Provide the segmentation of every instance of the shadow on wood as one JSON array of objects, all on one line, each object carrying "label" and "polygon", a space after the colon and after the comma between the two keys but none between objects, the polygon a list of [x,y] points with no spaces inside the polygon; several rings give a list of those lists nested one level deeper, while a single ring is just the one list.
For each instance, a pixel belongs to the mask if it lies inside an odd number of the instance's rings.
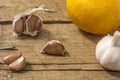
[{"label": "shadow on wood", "polygon": [[89,33],[88,33],[79,29],[78,28],[79,33],[85,37],[87,39],[88,39],[94,43],[96,43],[103,37],[105,36],[103,35],[97,35]]},{"label": "shadow on wood", "polygon": [[64,57],[69,56],[70,58],[70,55],[68,51],[65,51],[64,55],[58,54],[48,54],[45,52],[41,52],[41,54],[43,54],[47,56],[51,56],[60,57]]},{"label": "shadow on wood", "polygon": [[33,37],[28,35],[23,35],[19,36],[19,38],[17,39],[25,40],[34,39],[32,40],[43,39],[49,39],[45,37],[52,36],[50,32],[46,29],[43,29],[37,34],[38,35]]},{"label": "shadow on wood", "polygon": [[119,78],[120,78],[120,72],[116,71],[108,71],[106,72],[112,76]]}]

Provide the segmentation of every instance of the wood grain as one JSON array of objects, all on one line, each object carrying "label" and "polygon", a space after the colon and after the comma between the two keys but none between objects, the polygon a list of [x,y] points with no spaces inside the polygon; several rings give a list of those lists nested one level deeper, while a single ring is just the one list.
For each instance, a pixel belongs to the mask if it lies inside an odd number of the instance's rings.
[{"label": "wood grain", "polygon": [[[29,36],[21,36],[21,39],[17,39],[13,37],[12,32],[12,30],[11,25],[9,25],[1,26],[1,29],[3,26],[4,30],[3,28],[4,31],[2,35],[4,36],[3,39],[4,40],[2,44],[4,45],[2,46],[13,45],[17,47],[18,51],[2,51],[0,52],[1,57],[12,53],[23,52],[23,53],[26,57],[28,62],[31,64],[35,64],[48,63],[46,64],[53,63],[87,63],[99,63],[96,61],[95,54],[95,49],[96,43],[102,38],[99,36],[94,36],[81,31],[73,24],[44,24],[43,27],[42,31],[39,34],[39,35],[34,38]],[[58,56],[51,56],[40,54],[41,49],[42,50],[46,43],[50,41],[51,40],[59,40],[63,43],[65,47],[68,52],[68,55],[64,57]],[[33,59],[35,60],[32,60]]]},{"label": "wood grain", "polygon": [[[30,80],[40,80],[38,79],[47,80],[80,80],[78,79],[85,80],[104,80],[102,79],[107,80],[119,80],[120,76],[120,73],[118,72],[104,71],[20,71],[22,72],[17,73],[19,72],[10,73],[14,76],[9,80],[19,80],[17,79],[23,80],[27,80],[25,79]],[[2,80],[6,80],[5,77],[6,79],[5,75],[9,74],[7,73],[5,73],[3,78],[5,78]]]},{"label": "wood grain", "polygon": [[48,0],[50,1],[46,0],[28,0],[30,1],[24,0],[19,0],[21,1],[17,0],[11,0],[13,1],[9,0],[3,0],[5,1],[1,1],[0,6],[0,12],[1,10],[0,17],[0,21],[12,21],[14,17],[15,16],[20,13],[26,11],[26,10],[38,7],[42,5],[45,5],[47,8],[52,9],[56,11],[55,13],[51,13],[40,11],[39,10],[36,14],[42,17],[44,21],[48,21],[52,22],[57,21],[63,21],[61,22],[66,21],[70,21],[68,16],[66,12],[66,8],[65,3],[66,5],[66,0]]},{"label": "wood grain", "polygon": [[[66,7],[66,0],[14,0],[1,0],[0,3],[0,12],[1,10],[0,17],[0,47],[4,47],[13,45],[19,50],[0,50],[0,80],[120,80],[120,72],[116,72],[108,70],[102,67],[96,59],[95,52],[96,45],[97,43],[103,36],[91,35],[93,34],[86,33],[80,30],[72,23],[67,14]],[[44,4],[47,8],[53,9],[57,12],[53,13],[43,12],[37,12],[36,14],[42,17],[44,23],[41,32],[36,37],[32,37],[23,35],[17,39],[13,37],[12,24],[12,23],[14,16],[22,12],[39,6]],[[19,53],[21,51],[26,58],[26,67],[21,71],[16,72],[14,71],[9,70],[8,66],[4,64],[2,58],[10,54]],[[67,52],[66,56],[54,56],[50,55],[42,54],[40,52],[43,48],[47,42],[51,41],[52,40],[58,40],[62,42]],[[13,76],[10,78],[6,77],[10,74]]]},{"label": "wood grain", "polygon": [[[40,64],[36,64],[32,65],[34,64],[28,64],[28,62],[24,70],[25,71],[78,71],[76,70],[81,71],[106,71],[106,69],[105,69],[101,66],[98,64],[84,64],[86,63],[80,64],[81,63],[77,64],[79,63],[73,63],[75,64],[71,63],[68,63],[64,64],[66,63],[58,64],[46,64],[44,63]],[[9,70],[8,66],[4,64],[0,64],[0,70],[4,70],[2,69],[6,70]]]}]

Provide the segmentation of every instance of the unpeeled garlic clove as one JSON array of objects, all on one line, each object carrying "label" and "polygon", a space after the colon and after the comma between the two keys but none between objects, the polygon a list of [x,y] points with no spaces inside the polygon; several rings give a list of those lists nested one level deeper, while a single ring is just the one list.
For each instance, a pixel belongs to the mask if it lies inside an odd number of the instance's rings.
[{"label": "unpeeled garlic clove", "polygon": [[12,54],[7,56],[4,58],[3,59],[4,63],[8,65],[11,70],[17,70],[15,71],[22,70],[25,66],[25,57],[21,54],[23,53],[15,53],[17,54]]},{"label": "unpeeled garlic clove", "polygon": [[41,19],[37,16],[35,15],[31,15],[30,17],[26,22],[30,28],[29,29],[30,32],[34,32],[36,29],[36,31],[40,31],[41,27],[42,27],[42,23]]},{"label": "unpeeled garlic clove", "polygon": [[25,66],[25,57],[21,56],[20,58],[10,64],[9,67],[11,70],[17,70],[15,71],[22,70]]},{"label": "unpeeled garlic clove", "polygon": [[41,53],[44,53],[52,55],[65,55],[66,50],[65,49],[63,45],[60,41],[56,40],[51,40],[53,41],[48,42],[44,48],[43,49]]},{"label": "unpeeled garlic clove", "polygon": [[25,25],[24,25],[27,18],[26,19],[27,16],[23,17],[22,17],[18,19],[15,19],[13,22],[13,30],[16,34],[20,35],[24,32],[25,28]]},{"label": "unpeeled garlic clove", "polygon": [[8,65],[17,59],[21,56],[23,55],[20,53],[14,53],[16,54],[11,54],[3,58],[4,63]]},{"label": "unpeeled garlic clove", "polygon": [[[38,32],[41,30],[42,26],[43,23],[41,18],[36,15],[29,15],[27,20],[26,21],[26,30],[27,30],[29,31],[26,31],[26,34],[28,34],[32,36],[36,36],[37,35],[37,31]],[[27,29],[27,28],[28,28],[29,29]]]}]

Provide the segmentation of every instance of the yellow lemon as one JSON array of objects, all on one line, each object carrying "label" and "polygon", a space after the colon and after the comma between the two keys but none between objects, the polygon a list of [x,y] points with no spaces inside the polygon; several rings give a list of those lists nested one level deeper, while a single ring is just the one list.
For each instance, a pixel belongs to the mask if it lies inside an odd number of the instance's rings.
[{"label": "yellow lemon", "polygon": [[106,34],[117,29],[118,29],[118,28],[120,24],[120,0],[67,0],[67,11],[71,19],[81,30],[94,34]]}]

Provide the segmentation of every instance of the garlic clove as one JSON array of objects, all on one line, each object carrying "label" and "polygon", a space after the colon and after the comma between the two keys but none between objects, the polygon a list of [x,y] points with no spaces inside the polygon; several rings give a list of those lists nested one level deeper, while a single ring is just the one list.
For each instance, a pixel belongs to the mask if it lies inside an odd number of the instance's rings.
[{"label": "garlic clove", "polygon": [[39,19],[39,17],[35,15],[31,15],[30,18],[25,22],[28,24],[29,28],[29,32],[40,31],[40,30],[42,26],[42,21],[40,17]]},{"label": "garlic clove", "polygon": [[35,15],[29,15],[28,19],[26,21],[26,27],[28,31],[26,31],[29,35],[34,36],[38,35],[37,34],[37,31],[38,33],[41,29],[42,25],[42,19]]},{"label": "garlic clove", "polygon": [[25,25],[24,27],[24,22],[26,18],[25,17],[21,17],[21,18],[14,21],[13,20],[14,26],[13,24],[13,29],[16,34],[22,34],[23,31],[24,33],[24,29]]},{"label": "garlic clove", "polygon": [[14,53],[16,54],[11,54],[3,58],[4,63],[8,65],[17,59],[23,54],[20,53]]},{"label": "garlic clove", "polygon": [[9,68],[12,70],[18,71],[23,69],[25,66],[25,57],[22,56],[16,60],[9,65]]},{"label": "garlic clove", "polygon": [[56,40],[51,40],[53,41],[48,42],[42,51],[42,53],[44,53],[52,55],[65,55],[65,51],[66,52],[64,47],[62,43],[60,41]]}]

